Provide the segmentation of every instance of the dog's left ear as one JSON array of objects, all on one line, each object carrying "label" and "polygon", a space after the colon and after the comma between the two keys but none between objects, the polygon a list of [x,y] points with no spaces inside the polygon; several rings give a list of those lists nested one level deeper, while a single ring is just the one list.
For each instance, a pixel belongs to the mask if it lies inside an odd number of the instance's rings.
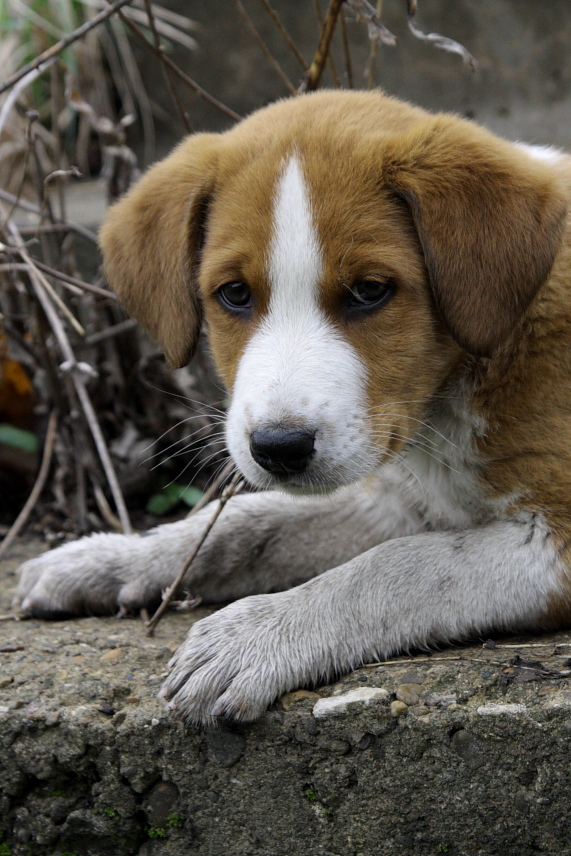
[{"label": "dog's left ear", "polygon": [[567,204],[550,167],[517,150],[514,146],[465,121],[447,116],[438,116],[428,120],[391,144],[384,166],[384,177],[388,185],[409,207],[424,253],[429,277],[438,311],[454,337],[468,352],[489,357],[514,326],[548,275],[560,245]]},{"label": "dog's left ear", "polygon": [[170,363],[175,367],[185,365],[193,354],[201,326],[202,313],[195,281],[198,258],[202,241],[206,213],[214,177],[218,137],[214,134],[198,134],[183,141],[167,158],[151,168],[133,188],[110,209],[99,235],[107,280],[125,307],[149,332],[161,347]]}]

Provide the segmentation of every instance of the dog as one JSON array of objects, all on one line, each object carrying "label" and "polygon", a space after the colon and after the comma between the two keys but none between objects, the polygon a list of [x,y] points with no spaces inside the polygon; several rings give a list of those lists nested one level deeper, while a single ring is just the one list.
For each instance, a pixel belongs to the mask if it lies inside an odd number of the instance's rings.
[{"label": "dog", "polygon": [[[274,103],[224,133],[192,135],[143,177],[110,211],[100,234],[107,278],[122,302],[158,342],[173,367],[188,363],[204,322],[217,368],[231,394],[226,430],[228,450],[247,481],[259,490],[232,498],[192,566],[183,587],[213,603],[234,602],[195,624],[174,658],[160,696],[186,720],[203,725],[255,719],[282,694],[400,652],[498,632],[560,627],[571,624],[571,239],[567,215],[571,190],[571,158],[553,149],[506,142],[465,119],[431,114],[378,92],[324,91]],[[37,617],[136,610],[159,600],[212,514],[208,507],[190,519],[161,526],[143,535],[98,534],[61,547],[23,565],[18,604]]]}]

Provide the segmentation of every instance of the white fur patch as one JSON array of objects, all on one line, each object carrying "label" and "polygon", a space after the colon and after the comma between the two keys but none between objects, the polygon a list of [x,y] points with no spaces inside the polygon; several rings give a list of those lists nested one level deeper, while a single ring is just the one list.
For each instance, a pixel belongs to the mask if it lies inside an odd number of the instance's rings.
[{"label": "white fur patch", "polygon": [[290,316],[293,310],[311,309],[315,304],[319,279],[322,271],[321,251],[317,234],[313,223],[309,197],[297,155],[292,155],[280,179],[274,212],[274,231],[270,255],[269,276],[271,287],[270,314],[275,315]]},{"label": "white fur patch", "polygon": [[377,456],[368,438],[369,432],[365,426],[367,403],[365,391],[366,368],[355,351],[327,320],[318,303],[322,258],[318,235],[313,221],[310,198],[298,155],[292,155],[278,180],[274,209],[273,237],[269,252],[268,279],[271,291],[268,313],[249,343],[239,363],[227,425],[227,439],[230,452],[248,479],[258,486],[270,487],[275,480],[252,460],[249,448],[250,433],[257,428],[281,426],[315,431],[315,455],[306,472],[292,477],[286,488],[303,491],[310,487],[329,489],[355,481],[374,467]]},{"label": "white fur patch", "polygon": [[516,147],[523,151],[533,158],[549,164],[556,164],[564,157],[564,153],[562,151],[551,146],[544,146],[521,143],[515,143]]}]

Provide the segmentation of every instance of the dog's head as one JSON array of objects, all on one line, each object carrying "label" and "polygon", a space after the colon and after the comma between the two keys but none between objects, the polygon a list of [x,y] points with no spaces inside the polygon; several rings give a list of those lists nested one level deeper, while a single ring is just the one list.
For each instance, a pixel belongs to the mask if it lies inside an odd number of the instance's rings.
[{"label": "dog's head", "polygon": [[560,243],[565,205],[550,169],[470,123],[448,116],[434,116],[376,93],[315,93],[278,103],[252,116],[225,134],[191,136],[151,171],[111,211],[101,234],[108,280],[123,302],[158,341],[174,366],[190,359],[204,316],[217,368],[232,393],[227,432],[230,453],[253,484],[281,486],[293,491],[326,490],[357,480],[391,457],[409,440],[428,403],[467,353],[489,357],[510,335],[549,272]]}]

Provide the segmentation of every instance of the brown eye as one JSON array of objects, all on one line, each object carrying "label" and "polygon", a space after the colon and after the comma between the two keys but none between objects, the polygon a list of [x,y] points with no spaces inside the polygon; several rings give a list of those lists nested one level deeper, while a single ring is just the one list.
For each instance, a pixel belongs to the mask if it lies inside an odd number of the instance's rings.
[{"label": "brown eye", "polygon": [[239,281],[224,284],[217,290],[216,294],[223,306],[231,311],[242,311],[251,308],[252,304],[252,295],[249,287],[246,283]]},{"label": "brown eye", "polygon": [[390,299],[395,290],[395,281],[389,278],[363,278],[355,281],[349,289],[349,296],[347,306],[347,310],[351,313],[355,313],[360,314],[369,310],[377,309]]}]

